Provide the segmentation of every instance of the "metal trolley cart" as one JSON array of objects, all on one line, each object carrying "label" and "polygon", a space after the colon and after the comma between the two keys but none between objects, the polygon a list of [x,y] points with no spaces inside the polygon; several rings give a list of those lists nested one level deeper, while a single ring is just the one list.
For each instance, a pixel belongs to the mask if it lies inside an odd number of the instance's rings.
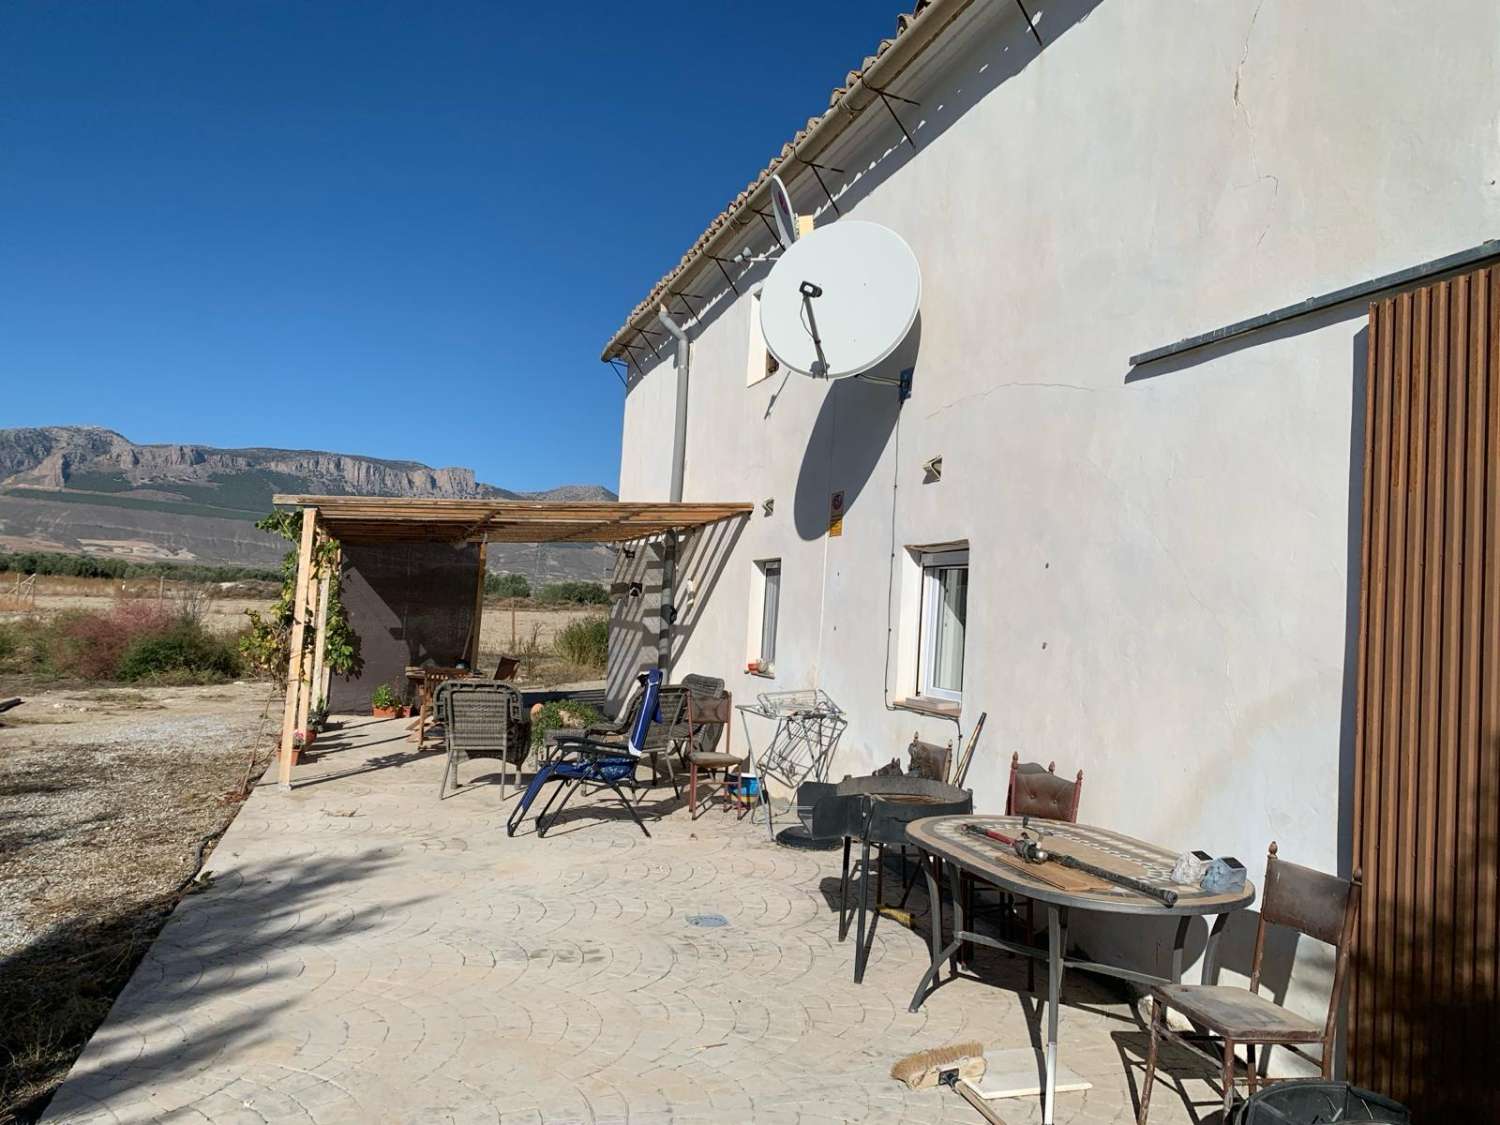
[{"label": "metal trolley cart", "polygon": [[[826,781],[831,760],[848,722],[842,710],[821,688],[789,691],[760,693],[754,704],[738,704],[749,750],[749,768],[757,780],[759,801],[752,819],[763,809],[769,837],[774,843],[777,839],[772,806],[766,783],[768,778],[778,781],[794,793],[805,780]],[[756,716],[775,723],[770,741],[757,753],[749,716]],[[799,823],[783,832],[807,835],[803,825],[810,813],[797,808]],[[793,843],[805,842],[800,838]]]}]

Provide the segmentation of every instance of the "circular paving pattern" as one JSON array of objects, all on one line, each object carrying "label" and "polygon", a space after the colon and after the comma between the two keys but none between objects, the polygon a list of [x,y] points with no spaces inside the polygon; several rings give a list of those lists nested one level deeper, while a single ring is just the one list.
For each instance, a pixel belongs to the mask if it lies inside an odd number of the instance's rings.
[{"label": "circular paving pattern", "polygon": [[[887,1076],[892,1060],[919,1049],[973,1037],[994,1047],[1027,1045],[1036,1005],[1004,989],[963,979],[944,986],[914,1015],[905,1008],[927,961],[925,901],[915,893],[916,931],[880,920],[864,985],[852,984],[853,941],[837,941],[838,854],[775,848],[760,829],[713,810],[694,823],[681,808],[652,822],[649,840],[616,808],[579,799],[544,840],[528,824],[508,839],[497,785],[471,784],[439,803],[440,756],[415,756],[399,768],[359,770],[360,750],[335,748],[316,765],[299,767],[299,788],[286,795],[265,783],[248,802],[208,863],[217,879],[180,906],[51,1106],[50,1122],[548,1122],[973,1122],[975,1113],[951,1092],[906,1090]],[[1065,1059],[1097,1084],[1092,1092],[1059,1097],[1059,1121],[1131,1121],[1125,1069],[1111,1032],[1138,1030],[1121,1005],[1119,1022],[1070,1006],[1062,1011]],[[1002,984],[1025,980],[1018,962],[996,956],[981,972]],[[1031,1102],[1011,1101],[1001,1110],[1012,1123],[1040,1119]],[[1164,1089],[1152,1107],[1162,1123],[1183,1118]],[[464,776],[482,778],[485,763],[470,763]],[[899,896],[899,879],[886,880],[887,896]]]}]

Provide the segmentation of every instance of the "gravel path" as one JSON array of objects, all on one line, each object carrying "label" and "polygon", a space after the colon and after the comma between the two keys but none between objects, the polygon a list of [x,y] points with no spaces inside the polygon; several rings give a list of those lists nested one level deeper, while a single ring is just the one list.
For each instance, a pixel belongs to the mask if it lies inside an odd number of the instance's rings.
[{"label": "gravel path", "polygon": [[233,818],[253,747],[269,750],[279,717],[279,703],[266,710],[268,688],[257,683],[216,686],[23,693],[28,702],[7,714],[0,732],[0,1123],[61,1079],[171,907],[175,890],[193,871],[200,841],[217,833]]}]

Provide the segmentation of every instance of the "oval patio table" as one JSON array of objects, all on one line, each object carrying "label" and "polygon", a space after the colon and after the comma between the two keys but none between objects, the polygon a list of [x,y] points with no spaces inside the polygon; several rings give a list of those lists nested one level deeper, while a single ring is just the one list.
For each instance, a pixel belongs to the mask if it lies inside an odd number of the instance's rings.
[{"label": "oval patio table", "polygon": [[[940,911],[934,907],[931,943],[932,962],[913,995],[909,1010],[916,1012],[931,989],[945,961],[955,957],[961,946],[971,943],[1048,961],[1048,1021],[1043,1125],[1053,1124],[1057,1055],[1058,1004],[1063,972],[1067,968],[1082,969],[1143,984],[1180,983],[1184,946],[1192,918],[1216,914],[1204,953],[1202,980],[1210,983],[1218,939],[1229,914],[1252,903],[1256,888],[1248,880],[1241,891],[1217,894],[1171,884],[1170,875],[1177,856],[1169,850],[1104,828],[1032,818],[971,815],[926,818],[907,825],[908,838],[921,852],[931,903],[939,903],[940,864],[948,863],[953,884],[954,928],[951,944],[941,949]],[[1124,968],[1067,958],[1065,952],[1069,911],[1074,909],[1101,913],[1178,918],[1169,979]],[[1031,899],[1046,907],[1048,926],[1047,952],[966,929],[959,885],[959,871],[1005,892]],[[1045,850],[1062,853],[1178,893],[1177,901],[1170,907],[1143,893],[1084,876],[1057,863],[1026,864],[1006,846],[965,830],[970,824],[1017,837],[1024,826]],[[1052,884],[1048,878],[1068,883],[1070,890]]]}]

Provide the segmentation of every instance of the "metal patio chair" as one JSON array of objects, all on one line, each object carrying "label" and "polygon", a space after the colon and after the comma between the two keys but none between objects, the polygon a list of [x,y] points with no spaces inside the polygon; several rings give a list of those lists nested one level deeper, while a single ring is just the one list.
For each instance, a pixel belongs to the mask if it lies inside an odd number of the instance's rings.
[{"label": "metal patio chair", "polygon": [[529,753],[531,724],[523,708],[520,693],[510,684],[494,680],[450,679],[438,684],[434,698],[434,711],[442,727],[447,754],[440,786],[440,801],[448,795],[449,786],[458,787],[458,766],[461,761],[479,758],[497,758],[501,760],[501,799],[506,796],[508,766],[515,766],[517,783],[521,767]]},{"label": "metal patio chair", "polygon": [[[537,816],[537,836],[544,836],[549,826],[555,822],[573,793],[584,787],[594,790],[606,788],[612,791],[647,838],[651,834],[621,787],[640,788],[636,773],[641,759],[645,754],[644,744],[648,730],[659,720],[658,706],[661,689],[661,674],[658,669],[644,673],[642,690],[634,724],[625,743],[581,738],[559,743],[556,756],[538,769],[507,821],[507,835],[512,836],[547,783],[560,783]],[[549,820],[548,814],[560,796],[561,801]]]},{"label": "metal patio chair", "polygon": [[[1166,1038],[1221,1067],[1224,1119],[1229,1120],[1236,1078],[1236,1044],[1246,1049],[1246,1080],[1250,1097],[1255,1095],[1259,1078],[1255,1047],[1266,1046],[1261,1065],[1276,1044],[1319,1066],[1323,1078],[1330,1077],[1333,1060],[1332,1042],[1362,888],[1361,873],[1357,868],[1349,880],[1280,860],[1275,841],[1269,847],[1248,989],[1235,986],[1166,984],[1153,987],[1150,1041],[1141,1092],[1138,1125],[1146,1124],[1161,1038]],[[1336,957],[1326,1017],[1321,1024],[1290,1011],[1258,993],[1267,924],[1282,925],[1335,947]],[[1189,1034],[1172,1031],[1166,1025],[1167,1010],[1176,1009],[1202,1032]],[[1216,1041],[1220,1054],[1216,1059],[1197,1047],[1195,1040]],[[1301,1048],[1302,1044],[1320,1044],[1320,1057],[1315,1058]]]}]

